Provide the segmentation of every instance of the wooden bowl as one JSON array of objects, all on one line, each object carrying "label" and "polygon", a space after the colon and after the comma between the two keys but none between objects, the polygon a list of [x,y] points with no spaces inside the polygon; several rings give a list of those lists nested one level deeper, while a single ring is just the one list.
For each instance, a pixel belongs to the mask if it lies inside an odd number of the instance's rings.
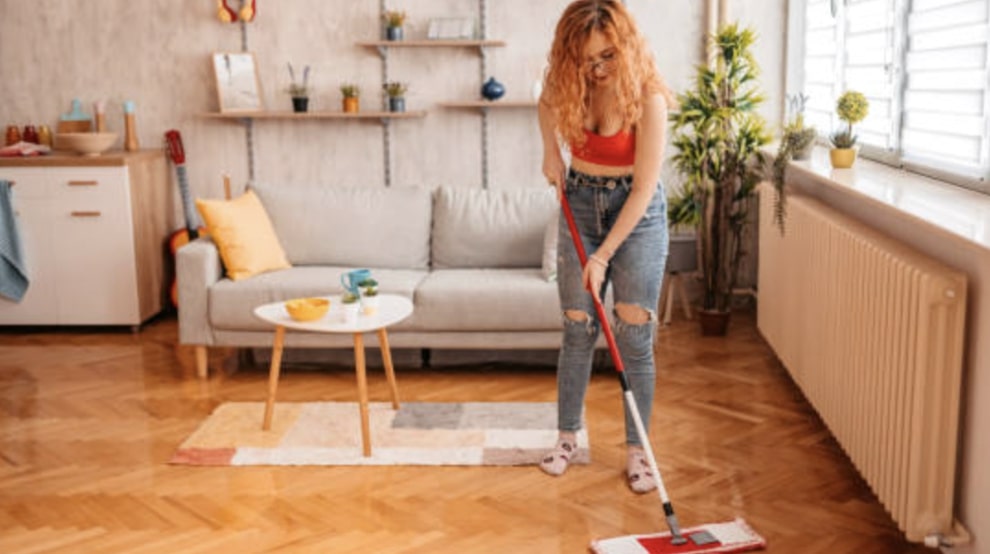
[{"label": "wooden bowl", "polygon": [[285,306],[288,313],[293,320],[301,322],[307,322],[314,321],[323,317],[329,311],[330,301],[326,298],[297,298],[285,302]]},{"label": "wooden bowl", "polygon": [[111,132],[93,133],[83,133],[57,133],[55,136],[54,146],[56,150],[65,150],[72,151],[85,156],[98,156],[113,146],[118,137],[118,133]]}]

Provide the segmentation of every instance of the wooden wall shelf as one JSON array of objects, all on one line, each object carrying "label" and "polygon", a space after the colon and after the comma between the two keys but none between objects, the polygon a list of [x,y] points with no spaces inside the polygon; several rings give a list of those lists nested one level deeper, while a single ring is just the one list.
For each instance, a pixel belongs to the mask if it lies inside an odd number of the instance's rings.
[{"label": "wooden wall shelf", "polygon": [[501,47],[506,45],[506,42],[501,40],[460,40],[423,39],[419,40],[406,40],[390,41],[386,40],[368,41],[360,41],[355,44],[365,47],[394,47],[398,48],[411,47]]},{"label": "wooden wall shelf", "polygon": [[479,100],[473,101],[453,101],[439,102],[438,105],[444,108],[459,109],[479,109],[483,110],[490,109],[536,108],[538,104],[536,101],[524,100],[499,100],[493,101]]},{"label": "wooden wall shelf", "polygon": [[397,112],[379,111],[364,111],[356,113],[347,113],[340,111],[319,111],[298,113],[287,111],[262,111],[256,112],[222,113],[212,112],[199,114],[199,116],[214,119],[243,120],[247,119],[308,120],[336,119],[341,120],[372,120],[409,119],[425,117],[427,112],[422,110]]}]

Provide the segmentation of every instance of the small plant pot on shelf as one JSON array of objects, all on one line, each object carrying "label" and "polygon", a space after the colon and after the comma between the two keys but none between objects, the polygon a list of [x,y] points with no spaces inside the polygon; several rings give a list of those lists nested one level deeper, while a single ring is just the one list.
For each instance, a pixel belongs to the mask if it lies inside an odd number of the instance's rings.
[{"label": "small plant pot on shelf", "polygon": [[360,106],[359,97],[345,97],[343,99],[342,106],[343,112],[348,113],[358,113]]},{"label": "small plant pot on shelf", "polygon": [[794,160],[803,161],[811,159],[811,154],[814,147],[814,143],[808,145],[804,148],[800,150],[794,152],[793,157]]},{"label": "small plant pot on shelf", "polygon": [[388,101],[389,111],[392,112],[405,112],[405,102],[404,98],[400,97],[389,97]]},{"label": "small plant pot on shelf", "polygon": [[855,148],[834,148],[830,150],[830,160],[833,168],[851,168],[854,164],[857,154]]},{"label": "small plant pot on shelf", "polygon": [[392,41],[398,41],[403,40],[403,27],[394,27],[390,26],[386,28],[386,36],[387,40]]},{"label": "small plant pot on shelf", "polygon": [[308,105],[309,97],[292,97],[293,111],[297,113],[303,113],[308,111]]}]

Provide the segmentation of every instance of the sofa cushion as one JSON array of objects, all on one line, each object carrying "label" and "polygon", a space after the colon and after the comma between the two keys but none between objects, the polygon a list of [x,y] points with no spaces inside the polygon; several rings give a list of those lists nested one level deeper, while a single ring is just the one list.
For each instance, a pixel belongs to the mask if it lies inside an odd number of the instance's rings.
[{"label": "sofa cushion", "polygon": [[290,267],[276,232],[264,207],[255,194],[250,190],[239,197],[231,200],[212,200],[196,199],[196,206],[218,248],[229,278],[233,280],[245,279],[260,273],[282,269]]},{"label": "sofa cushion", "polygon": [[418,287],[414,302],[416,327],[435,331],[537,331],[562,329],[562,319],[556,284],[545,281],[538,265],[534,268],[522,269],[458,269],[436,270],[430,273]]},{"label": "sofa cushion", "polygon": [[[235,282],[225,278],[218,282],[209,290],[209,318],[212,326],[219,329],[264,331],[273,329],[271,325],[255,317],[252,310],[263,304],[299,297],[341,294],[345,291],[340,283],[340,275],[354,268],[350,267],[332,267],[298,266],[288,269],[259,275],[254,278]],[[375,269],[372,274],[379,283],[379,292],[397,294],[412,299],[417,287],[427,274],[426,270],[399,270]],[[405,320],[394,326],[399,329],[408,324]]]},{"label": "sofa cushion", "polygon": [[404,269],[420,269],[428,267],[430,250],[431,190],[416,187],[358,188],[252,183],[251,188],[255,190],[268,212],[290,262],[294,265],[322,265]]},{"label": "sofa cushion", "polygon": [[436,191],[434,199],[432,250],[433,268],[540,268],[542,263],[543,240],[546,224],[559,206],[551,188],[547,187],[504,190],[490,190],[442,187]]}]

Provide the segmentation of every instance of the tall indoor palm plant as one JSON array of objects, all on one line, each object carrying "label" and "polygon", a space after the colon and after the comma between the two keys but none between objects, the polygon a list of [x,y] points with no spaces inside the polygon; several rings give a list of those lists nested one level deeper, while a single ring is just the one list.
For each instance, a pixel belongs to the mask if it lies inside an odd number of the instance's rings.
[{"label": "tall indoor palm plant", "polygon": [[[675,166],[685,179],[680,196],[672,201],[672,223],[687,223],[694,219],[698,227],[699,262],[704,285],[702,323],[707,333],[724,334],[728,320],[732,291],[736,282],[740,264],[744,256],[743,241],[750,201],[765,173],[760,148],[771,141],[763,119],[755,110],[764,99],[757,86],[758,67],[749,51],[756,38],[754,32],[731,24],[721,28],[714,37],[716,56],[712,64],[699,67],[693,89],[679,95],[679,109],[671,113],[674,133],[673,144],[676,148]],[[718,322],[713,330],[705,324],[713,318]]]}]

